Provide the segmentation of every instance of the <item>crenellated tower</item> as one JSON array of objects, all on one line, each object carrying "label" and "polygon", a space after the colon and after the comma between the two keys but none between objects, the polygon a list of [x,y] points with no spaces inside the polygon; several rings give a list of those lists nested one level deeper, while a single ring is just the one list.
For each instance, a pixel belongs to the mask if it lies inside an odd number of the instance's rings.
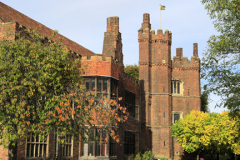
[{"label": "crenellated tower", "polygon": [[165,33],[160,29],[158,29],[156,34],[154,30],[151,30],[150,17],[146,12],[143,16],[143,21],[142,26],[138,31],[139,53],[139,78],[142,89],[141,94],[142,104],[144,104],[142,111],[143,115],[142,116],[142,137],[143,140],[141,148],[150,148],[155,155],[164,155],[173,158],[181,158],[184,154],[182,149],[177,142],[177,139],[171,137],[171,131],[170,126],[174,124],[176,119],[177,120],[190,113],[191,110],[200,110],[200,60],[198,57],[198,47],[197,43],[193,43],[193,55],[190,62],[187,57],[183,57],[183,48],[176,48],[176,57],[175,55],[171,61],[171,53],[172,35],[170,31],[166,30]]},{"label": "crenellated tower", "polygon": [[146,144],[151,149],[154,154],[159,154],[166,155],[171,157],[172,148],[172,144],[171,131],[169,127],[172,123],[171,122],[171,113],[172,109],[171,100],[171,81],[172,77],[171,70],[171,52],[172,34],[167,29],[164,34],[160,28],[156,34],[154,30],[151,30],[150,17],[146,12],[143,16],[143,21],[141,29],[138,31],[139,51],[139,70],[140,82],[142,86],[143,99],[145,100],[146,126],[148,130],[145,136],[150,136],[151,142],[150,144]]}]

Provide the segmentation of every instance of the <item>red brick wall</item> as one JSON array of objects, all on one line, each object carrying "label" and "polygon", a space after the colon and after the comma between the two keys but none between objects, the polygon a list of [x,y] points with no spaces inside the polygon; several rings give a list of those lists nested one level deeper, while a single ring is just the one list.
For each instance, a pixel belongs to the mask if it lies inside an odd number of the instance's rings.
[{"label": "red brick wall", "polygon": [[5,149],[3,145],[0,145],[0,159],[3,160],[8,160],[8,150],[6,147]]},{"label": "red brick wall", "polygon": [[[4,38],[8,38],[8,41],[9,40],[13,40],[15,39],[15,35],[16,27],[17,26],[16,22],[12,22],[4,23],[0,18],[0,39]],[[7,34],[9,34],[9,36],[7,37]]]},{"label": "red brick wall", "polygon": [[119,79],[119,66],[115,63],[117,62],[113,60],[112,57],[106,57],[106,60],[101,59],[104,57],[101,55],[93,55],[95,56],[91,56],[88,60],[86,56],[83,56],[81,60],[82,60],[82,65],[81,63],[82,68],[84,71],[82,75],[94,75],[109,76],[113,77],[117,79]]}]

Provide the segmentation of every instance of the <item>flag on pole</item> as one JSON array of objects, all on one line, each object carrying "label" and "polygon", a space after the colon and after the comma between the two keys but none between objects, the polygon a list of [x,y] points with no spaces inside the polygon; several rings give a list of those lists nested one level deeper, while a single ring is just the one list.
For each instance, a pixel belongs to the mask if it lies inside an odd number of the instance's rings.
[{"label": "flag on pole", "polygon": [[163,10],[165,10],[165,6],[161,5],[160,9]]}]

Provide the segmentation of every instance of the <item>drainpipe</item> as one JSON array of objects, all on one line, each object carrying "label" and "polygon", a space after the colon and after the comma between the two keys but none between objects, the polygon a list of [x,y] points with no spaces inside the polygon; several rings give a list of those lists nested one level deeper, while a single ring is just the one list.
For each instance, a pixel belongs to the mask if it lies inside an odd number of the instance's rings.
[{"label": "drainpipe", "polygon": [[141,88],[140,90],[140,101],[139,114],[139,152],[141,149],[141,95],[142,97]]},{"label": "drainpipe", "polygon": [[58,159],[58,141],[57,143],[58,137],[58,133],[57,135],[58,131],[58,128],[56,134],[57,134],[56,143],[56,160]]}]

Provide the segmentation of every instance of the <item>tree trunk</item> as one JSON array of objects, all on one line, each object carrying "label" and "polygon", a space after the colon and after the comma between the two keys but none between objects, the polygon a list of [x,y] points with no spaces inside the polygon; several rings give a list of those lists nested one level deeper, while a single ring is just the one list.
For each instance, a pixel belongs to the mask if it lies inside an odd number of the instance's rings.
[{"label": "tree trunk", "polygon": [[219,160],[219,153],[217,153],[217,160]]},{"label": "tree trunk", "polygon": [[8,160],[17,160],[17,141],[13,141],[15,142],[11,142],[8,147],[9,151],[8,152]]},{"label": "tree trunk", "polygon": [[200,157],[199,156],[201,152],[201,151],[200,149],[197,153],[197,160],[199,160]]}]

